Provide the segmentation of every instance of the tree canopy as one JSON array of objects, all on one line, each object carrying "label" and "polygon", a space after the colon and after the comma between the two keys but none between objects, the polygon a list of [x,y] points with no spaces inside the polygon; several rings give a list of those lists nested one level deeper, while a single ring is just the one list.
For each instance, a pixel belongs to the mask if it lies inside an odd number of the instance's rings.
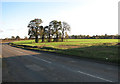
[{"label": "tree canopy", "polygon": [[38,38],[39,40],[38,35],[42,40],[43,43],[46,38],[48,41],[48,42],[52,42],[51,41],[52,38],[54,42],[63,41],[63,40],[66,36],[64,35],[68,35],[67,32],[68,31],[70,31],[70,26],[67,22],[63,22],[55,20],[52,20],[49,24],[48,26],[44,26],[44,28],[41,24],[43,21],[40,19],[33,19],[35,20],[31,20],[28,25],[29,30],[28,31],[28,35],[31,37],[29,38],[34,37],[35,37],[35,42],[38,43]]},{"label": "tree canopy", "polygon": [[30,35],[30,37],[34,36],[35,37],[35,41],[37,44],[39,40],[38,37],[40,34],[40,30],[42,26],[39,25],[43,22],[41,19],[33,19],[35,20],[31,20],[28,25],[29,30],[28,31],[28,35]]}]

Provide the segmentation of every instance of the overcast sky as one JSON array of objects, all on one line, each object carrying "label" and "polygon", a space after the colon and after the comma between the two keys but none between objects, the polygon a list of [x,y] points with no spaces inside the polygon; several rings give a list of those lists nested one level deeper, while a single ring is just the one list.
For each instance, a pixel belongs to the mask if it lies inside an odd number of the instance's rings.
[{"label": "overcast sky", "polygon": [[99,35],[110,34],[108,35],[114,34],[118,34],[118,1],[120,0],[70,0],[72,1],[68,0],[37,0],[39,1],[34,0],[26,1],[25,3],[25,0],[17,0],[15,3],[15,0],[12,0],[12,2],[7,2],[11,0],[3,0],[2,3],[2,27],[0,27],[0,38],[15,36],[19,35],[21,37],[28,36],[28,30],[27,26],[30,20],[32,20],[36,18],[39,18],[43,20],[43,21],[42,25],[44,26],[49,24],[49,22],[53,20],[64,21],[71,25],[71,30],[70,35],[81,35],[79,34],[86,35]]}]

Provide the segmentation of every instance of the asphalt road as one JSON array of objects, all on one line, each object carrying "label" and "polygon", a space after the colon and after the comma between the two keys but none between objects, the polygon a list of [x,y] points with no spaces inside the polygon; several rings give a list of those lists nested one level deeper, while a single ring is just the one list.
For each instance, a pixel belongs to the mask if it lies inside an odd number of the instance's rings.
[{"label": "asphalt road", "polygon": [[106,64],[94,62],[92,61],[79,59],[62,56],[54,54],[39,52],[31,51],[12,47],[6,44],[3,44],[2,47],[2,78],[3,82],[118,82],[118,66]]}]

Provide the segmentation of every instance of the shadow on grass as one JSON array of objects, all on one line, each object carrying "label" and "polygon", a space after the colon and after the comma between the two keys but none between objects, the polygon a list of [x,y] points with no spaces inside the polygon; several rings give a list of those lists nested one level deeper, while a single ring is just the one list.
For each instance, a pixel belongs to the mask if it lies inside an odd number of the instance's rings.
[{"label": "shadow on grass", "polygon": [[59,52],[64,54],[77,56],[82,57],[89,58],[93,59],[106,61],[109,62],[118,63],[119,62],[120,64],[120,58],[118,56],[119,52],[118,54],[118,46],[92,46],[88,47],[78,48],[69,49],[58,51],[55,52]]},{"label": "shadow on grass", "polygon": [[45,49],[47,51],[52,52],[53,49],[54,51],[53,52],[62,54],[75,56],[80,57],[93,59],[98,60],[104,61],[108,62],[117,63],[119,62],[120,64],[120,58],[118,56],[118,46],[91,46],[89,47],[76,48],[66,49],[58,49],[50,47],[46,47],[40,48],[40,50]]},{"label": "shadow on grass", "polygon": [[41,48],[39,48],[36,46],[29,46],[23,45],[25,46],[21,45],[15,45],[13,46],[17,47],[30,50],[39,51],[47,52],[56,53],[67,55],[75,57],[87,58],[92,59],[103,61],[107,62],[116,63],[120,63],[120,58],[118,56],[119,52],[118,51],[119,47],[118,49],[119,46],[117,45],[113,45],[105,44],[103,45],[97,45],[78,48],[64,49],[60,49],[51,47],[47,47],[45,46]]},{"label": "shadow on grass", "polygon": [[62,50],[60,49],[59,49],[51,47],[43,47],[39,49],[41,49],[52,50]]}]

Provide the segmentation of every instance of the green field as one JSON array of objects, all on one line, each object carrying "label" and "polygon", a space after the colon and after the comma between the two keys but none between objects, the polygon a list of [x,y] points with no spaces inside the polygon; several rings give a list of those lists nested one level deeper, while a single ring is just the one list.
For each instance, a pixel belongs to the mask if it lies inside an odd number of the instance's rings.
[{"label": "green field", "polygon": [[68,39],[63,42],[52,42],[48,43],[48,42],[43,43],[42,44],[40,39],[39,43],[35,43],[35,41],[33,40],[29,40],[19,41],[13,42],[13,44],[20,45],[35,46],[38,48],[21,47],[23,48],[27,48],[36,50],[45,51],[53,52],[57,53],[66,54],[66,56],[77,56],[85,58],[89,58],[93,59],[106,61],[111,62],[117,63],[119,59],[118,58],[118,47],[117,42],[118,44],[118,39]]}]

